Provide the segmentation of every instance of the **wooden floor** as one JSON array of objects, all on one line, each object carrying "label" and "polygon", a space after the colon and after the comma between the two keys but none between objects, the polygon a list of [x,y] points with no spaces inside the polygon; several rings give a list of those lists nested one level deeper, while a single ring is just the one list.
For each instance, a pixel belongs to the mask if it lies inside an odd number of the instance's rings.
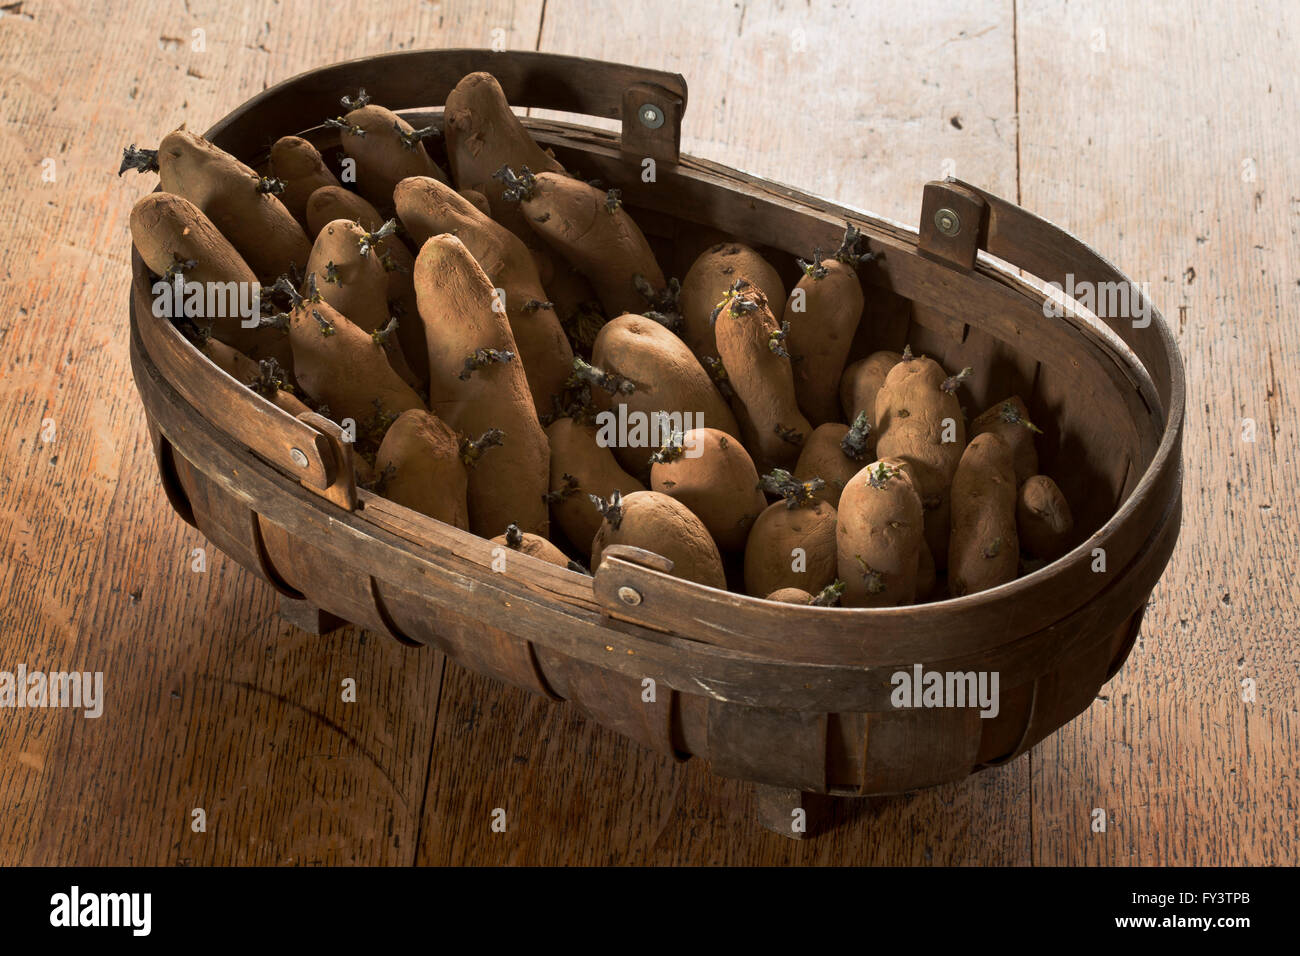
[{"label": "wooden floor", "polygon": [[[1052,0],[719,3],[711,13],[692,0],[603,5],[565,0],[416,3],[82,3],[30,1],[6,6],[0,21],[0,166],[9,178],[0,197],[0,448],[0,668],[103,670],[106,712],[95,721],[67,711],[0,710],[0,864],[424,863],[1293,864],[1300,862],[1300,761],[1296,410],[1300,341],[1300,69],[1300,7],[1293,3],[1075,2]],[[149,145],[183,121],[199,131],[267,85],[312,66],[395,49],[494,43],[678,70],[690,84],[684,150],[914,224],[924,181],[952,174],[1012,199],[1083,237],[1149,288],[1175,330],[1189,370],[1184,531],[1131,658],[1088,712],[1012,764],[915,796],[836,804],[819,839],[798,844],[756,829],[746,788],[639,749],[574,713],[471,675],[430,650],[411,651],[351,629],[319,640],[280,623],[272,594],[171,513],[155,474],[127,361],[128,210],[153,179],[114,176],[124,144]],[[356,703],[340,700],[344,679],[356,679]],[[491,831],[494,809],[506,810],[507,832]],[[1107,832],[1093,832],[1094,807],[1106,810]],[[1243,442],[1243,419],[1257,423],[1256,441]],[[194,549],[206,549],[206,571],[194,571]]]}]

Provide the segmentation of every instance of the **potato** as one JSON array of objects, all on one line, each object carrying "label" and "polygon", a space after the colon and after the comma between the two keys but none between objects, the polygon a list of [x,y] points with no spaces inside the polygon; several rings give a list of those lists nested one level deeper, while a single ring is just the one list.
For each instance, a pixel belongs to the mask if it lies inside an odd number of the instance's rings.
[{"label": "potato", "polygon": [[517,525],[510,524],[505,533],[492,538],[493,543],[567,569],[574,570],[573,564],[564,553],[547,539],[531,533],[522,532]]},{"label": "potato", "polygon": [[809,605],[813,599],[812,595],[798,587],[781,588],[765,596],[767,600],[798,605]]},{"label": "potato", "polygon": [[461,240],[494,285],[503,290],[505,314],[510,326],[535,407],[542,412],[550,410],[553,398],[561,394],[572,369],[573,352],[539,278],[532,258],[525,246],[511,232],[491,220],[449,186],[424,176],[401,181],[394,195],[399,216],[417,244],[436,234],[453,233]]},{"label": "potato", "polygon": [[743,550],[751,527],[768,505],[767,500],[758,487],[759,477],[751,458],[737,439],[715,428],[704,427],[689,430],[675,438],[651,458],[650,482],[652,490],[669,495],[687,506],[704,524],[722,552]]},{"label": "potato", "polygon": [[1049,562],[1063,555],[1071,543],[1074,524],[1070,507],[1059,487],[1049,476],[1033,475],[1022,484],[1018,492],[1016,512],[1017,531],[1021,549],[1033,556]]},{"label": "potato", "polygon": [[[866,422],[859,422],[860,428],[856,431],[843,424],[825,423],[815,428],[801,450],[794,472],[796,479],[805,480],[821,477],[826,485],[815,496],[837,507],[842,490],[849,480],[860,471],[867,461],[863,431]],[[852,458],[846,448],[853,452]]]},{"label": "potato", "polygon": [[659,554],[674,562],[671,575],[725,591],[726,580],[721,557],[716,545],[703,524],[687,507],[669,496],[653,491],[640,491],[629,495],[597,500],[593,504],[600,511],[603,520],[593,540],[592,551],[592,571],[598,567],[604,548],[616,544],[629,545]]},{"label": "potato", "polygon": [[1020,552],[1016,524],[1016,484],[1012,449],[996,434],[986,432],[975,437],[962,455],[952,483],[952,526],[949,548],[949,587],[954,596],[972,594],[1014,580],[1018,572]]},{"label": "potato", "polygon": [[785,287],[775,269],[753,249],[738,242],[723,242],[711,246],[694,261],[682,282],[678,307],[682,318],[681,337],[701,361],[707,357],[716,359],[718,355],[714,327],[714,311],[738,277],[748,277],[763,293],[769,303],[786,301]]},{"label": "potato", "polygon": [[923,537],[919,552],[915,599],[918,604],[931,598],[937,586],[937,573],[934,560],[928,544]]},{"label": "potato", "polygon": [[[323,299],[364,331],[376,334],[394,370],[412,387],[421,387],[421,380],[408,366],[398,337],[394,332],[401,327],[402,319],[393,329],[388,299],[389,275],[381,260],[374,236],[356,222],[340,219],[326,225],[317,237],[307,267],[308,274],[315,276],[315,290]],[[405,321],[419,324],[413,316]]]},{"label": "potato", "polygon": [[663,312],[676,311],[675,296],[641,231],[623,207],[616,190],[606,192],[563,174],[547,172],[512,179],[505,196],[518,199],[531,227],[564,259],[584,275],[592,284],[607,315],[640,314],[652,309]]},{"label": "potato", "polygon": [[406,410],[426,408],[420,398],[390,366],[383,348],[367,333],[325,302],[300,297],[290,312],[289,337],[293,348],[295,376],[304,393],[317,403],[328,407],[330,417],[338,423],[349,417],[355,422],[358,440],[379,441],[389,425]]},{"label": "potato", "polygon": [[[397,334],[407,364],[423,388],[428,383],[427,350],[421,325],[418,320],[413,281],[414,257],[399,236],[389,236],[379,240],[377,248],[388,277],[387,296],[391,313],[399,318]],[[306,203],[309,233],[314,239],[327,224],[338,219],[347,219],[358,223],[370,233],[378,233],[385,222],[373,205],[361,196],[340,187],[318,188]]]},{"label": "potato", "polygon": [[863,313],[864,297],[857,273],[857,265],[865,257],[856,253],[861,234],[850,225],[839,250],[823,260],[818,250],[814,254],[814,261],[803,263],[805,275],[798,282],[784,308],[783,323],[789,323],[786,347],[795,360],[793,364],[795,390],[800,408],[814,426],[836,420],[840,413],[837,389],[842,377],[846,360]]},{"label": "potato", "polygon": [[378,476],[377,493],[394,502],[463,530],[469,529],[467,495],[468,473],[460,454],[460,438],[450,427],[436,416],[422,409],[411,409],[401,414],[387,431],[376,457],[375,470]]},{"label": "potato", "polygon": [[469,479],[470,529],[486,537],[515,522],[524,531],[546,536],[549,523],[545,499],[549,474],[549,444],[538,420],[523,370],[517,360],[492,361],[470,372],[471,360],[483,349],[498,355],[518,351],[506,317],[495,309],[496,297],[492,283],[459,238],[443,234],[425,241],[417,258],[414,277],[418,307],[429,352],[431,410],[463,435],[476,436],[498,429],[504,432],[503,447],[488,450],[486,458],[471,469]]},{"label": "potato", "polygon": [[[140,199],[131,210],[130,223],[133,242],[143,261],[154,274],[165,277],[168,271],[182,264],[191,263],[181,270],[186,284],[197,283],[204,287],[204,313],[208,311],[209,293],[219,285],[223,293],[223,303],[213,302],[215,315],[201,315],[198,325],[211,323],[212,336],[253,359],[273,358],[288,371],[292,369],[292,354],[287,337],[282,331],[265,327],[244,328],[239,308],[247,305],[251,313],[253,291],[258,285],[258,279],[233,247],[197,206],[182,197],[163,192],[154,192]],[[174,317],[180,317],[187,293],[177,302],[173,285],[169,300]]]},{"label": "potato", "polygon": [[778,469],[764,479],[770,488],[776,488],[786,499],[768,506],[755,521],[745,546],[744,563],[745,592],[757,598],[785,588],[799,588],[813,595],[835,581],[837,566],[836,524],[838,514],[832,505],[813,496],[814,487],[795,481],[789,473]]},{"label": "potato", "polygon": [[618,464],[611,449],[598,444],[595,426],[564,417],[553,421],[546,429],[551,451],[549,502],[552,516],[567,538],[584,553],[589,555],[593,539],[603,519],[589,501],[592,494],[608,500],[616,491],[626,495],[647,489],[642,483],[624,471]]},{"label": "potato", "polygon": [[965,422],[954,390],[969,369],[952,378],[932,359],[911,356],[910,349],[888,374],[876,398],[877,439],[876,454],[881,458],[900,458],[908,462],[914,470],[915,483],[925,509],[926,538],[938,569],[946,567],[950,525],[949,494],[952,478],[966,444]]},{"label": "potato", "polygon": [[792,466],[813,428],[798,408],[789,354],[784,345],[782,331],[771,312],[767,298],[753,282],[742,276],[736,282],[719,308],[715,327],[717,347],[729,381],[744,409],[742,438],[761,470]]},{"label": "potato", "polygon": [[309,141],[297,136],[283,136],[273,144],[270,154],[271,175],[284,183],[284,188],[279,197],[301,226],[308,227],[308,221],[306,213],[308,200],[315,190],[325,187],[340,187],[339,181],[325,164],[319,152]]},{"label": "potato", "polygon": [[160,144],[157,157],[162,190],[188,199],[212,221],[262,282],[269,284],[293,266],[305,267],[311,243],[293,215],[275,195],[263,190],[266,184],[253,169],[211,143],[183,128],[166,135]]},{"label": "potato", "polygon": [[292,393],[292,385],[285,380],[286,374],[275,359],[254,360],[228,345],[213,338],[207,338],[200,347],[201,351],[216,365],[233,378],[295,417],[311,410]]},{"label": "potato", "polygon": [[844,604],[853,607],[889,607],[913,604],[917,598],[919,565],[925,544],[923,508],[909,469],[902,461],[894,460],[877,460],[860,471],[847,483],[840,498],[837,527],[837,557],[838,577],[845,583]]},{"label": "potato", "polygon": [[869,429],[867,441],[868,452],[875,453],[878,432],[875,411],[876,397],[890,370],[902,360],[902,354],[882,349],[848,365],[840,379],[840,400],[845,422],[853,422],[859,413],[865,412]]},{"label": "potato", "polygon": [[993,406],[975,418],[971,424],[971,437],[986,433],[994,433],[1004,440],[1012,450],[1017,483],[1021,484],[1038,472],[1038,458],[1034,442],[1035,436],[1042,431],[1030,421],[1023,401],[1015,395]]},{"label": "potato", "polygon": [[447,176],[428,154],[422,141],[426,136],[437,134],[432,126],[418,131],[395,113],[383,106],[367,103],[349,112],[338,122],[341,132],[341,144],[346,155],[355,161],[356,186],[359,192],[380,211],[392,209],[394,189],[400,180],[414,176],[427,176],[447,183]]},{"label": "potato", "polygon": [[485,216],[491,218],[491,208],[485,195],[481,192],[475,189],[461,189],[457,192],[469,202]]},{"label": "potato", "polygon": [[[601,433],[611,445],[622,467],[638,477],[648,476],[650,459],[673,430],[685,431],[697,427],[714,428],[737,438],[739,431],[734,415],[685,343],[660,323],[644,316],[625,314],[607,323],[598,334],[593,350],[593,366],[621,384],[613,393],[606,387],[592,388],[594,405],[603,413],[597,424],[606,426]],[[627,435],[621,436],[612,419],[623,419],[626,415]],[[666,413],[673,424],[666,428],[658,424],[660,413]]]}]

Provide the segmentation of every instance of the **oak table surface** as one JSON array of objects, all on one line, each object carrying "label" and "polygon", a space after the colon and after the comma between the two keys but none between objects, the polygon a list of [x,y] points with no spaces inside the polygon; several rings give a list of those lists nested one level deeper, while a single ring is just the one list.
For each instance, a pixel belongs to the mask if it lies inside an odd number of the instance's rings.
[{"label": "oak table surface", "polygon": [[[229,2],[131,3],[21,2],[0,15],[0,166],[0,252],[0,669],[104,671],[104,714],[0,708],[0,864],[730,863],[735,864],[1294,864],[1300,861],[1297,581],[1296,367],[1300,367],[1300,177],[1291,139],[1300,122],[1300,8],[1293,4],[992,2],[719,3],[710,11],[685,0],[618,6],[617,17],[575,0],[411,4],[374,18],[374,4]],[[410,650],[351,627],[319,639],[279,621],[274,594],[174,516],[158,483],[127,359],[128,211],[154,178],[115,175],[123,145],[149,145],[182,122],[200,131],[263,88],[307,68],[387,50],[492,45],[623,61],[683,73],[691,87],[682,150],[914,224],[924,181],[956,174],[1079,234],[1148,289],[1173,327],[1188,370],[1183,532],[1128,662],[1089,710],[1014,763],[907,797],[829,802],[816,840],[792,842],[757,827],[748,787],[641,749],[576,712],[470,674],[431,650]]]}]

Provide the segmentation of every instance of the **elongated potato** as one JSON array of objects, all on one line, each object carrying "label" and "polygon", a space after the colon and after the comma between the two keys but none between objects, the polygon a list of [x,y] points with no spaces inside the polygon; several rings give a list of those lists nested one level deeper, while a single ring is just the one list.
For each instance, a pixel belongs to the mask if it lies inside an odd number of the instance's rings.
[{"label": "elongated potato", "polygon": [[253,169],[208,141],[184,129],[177,129],[162,139],[157,156],[162,190],[185,198],[201,209],[226,238],[262,282],[269,284],[296,265],[303,269],[310,253],[310,242],[296,219],[278,198],[261,188],[262,180]]},{"label": "elongated potato", "polygon": [[1030,421],[1024,402],[1015,395],[993,406],[975,418],[971,424],[972,437],[988,432],[996,434],[1006,442],[1012,451],[1017,483],[1022,483],[1038,472],[1038,458],[1035,445],[1035,436],[1042,431]]},{"label": "elongated potato", "polygon": [[643,484],[620,467],[611,449],[598,443],[596,427],[567,417],[555,419],[546,429],[551,451],[548,499],[553,519],[573,545],[589,556],[594,537],[602,521],[601,514],[591,505],[590,496],[594,495],[607,500],[616,492],[626,495],[647,490]]},{"label": "elongated potato", "polygon": [[668,312],[676,307],[665,276],[644,236],[613,191],[607,193],[561,173],[545,173],[516,179],[507,194],[518,198],[530,226],[564,259],[590,280],[607,315],[640,314],[652,309]]},{"label": "elongated potato", "polygon": [[784,346],[781,330],[761,289],[745,277],[740,277],[720,307],[715,325],[716,343],[731,386],[744,409],[742,437],[760,470],[793,465],[813,428],[798,407],[789,353]]},{"label": "elongated potato", "polygon": [[837,390],[855,333],[862,317],[865,299],[857,273],[857,265],[863,258],[857,251],[861,234],[853,227],[848,225],[841,249],[829,257],[804,264],[804,273],[785,305],[782,322],[788,323],[787,349],[793,357],[794,383],[799,406],[814,426],[837,419],[840,412]]},{"label": "elongated potato", "polygon": [[705,427],[690,430],[679,436],[681,441],[671,441],[652,457],[650,476],[651,489],[668,495],[685,504],[705,525],[722,552],[743,550],[751,527],[768,505],[766,498],[758,487],[759,477],[752,460],[737,438],[717,429]]},{"label": "elongated potato", "polygon": [[953,475],[966,445],[965,421],[954,392],[957,384],[969,370],[951,377],[932,359],[911,356],[909,352],[889,373],[876,398],[877,439],[876,454],[881,458],[900,458],[912,465],[916,486],[925,508],[926,538],[938,569],[946,568],[950,523],[950,489]]},{"label": "elongated potato", "polygon": [[703,524],[687,507],[669,496],[652,491],[642,491],[593,504],[602,512],[603,520],[593,540],[592,571],[598,567],[604,549],[610,545],[621,544],[637,547],[662,555],[673,562],[672,575],[722,590],[726,588],[726,580],[721,557],[716,545]]},{"label": "elongated potato", "polygon": [[289,337],[293,348],[295,376],[303,391],[318,404],[326,405],[335,422],[350,417],[356,424],[358,441],[380,441],[388,426],[406,410],[426,408],[420,398],[393,370],[382,347],[371,336],[324,301],[301,299],[290,312]]},{"label": "elongated potato", "polygon": [[[247,307],[250,322],[253,312],[253,293],[259,281],[234,248],[197,206],[182,197],[157,191],[139,199],[131,211],[130,226],[134,245],[151,271],[164,278],[169,270],[181,270],[186,288],[192,282],[204,287],[202,318],[211,324],[212,336],[254,359],[273,358],[289,372],[294,365],[287,335],[280,330],[264,327],[245,328],[242,313]],[[188,311],[181,308],[190,295],[187,289],[178,302],[173,278],[162,311],[171,311],[175,319]],[[220,301],[212,293],[221,290]]]},{"label": "elongated potato", "polygon": [[437,132],[431,126],[417,131],[407,122],[389,109],[376,104],[367,103],[350,111],[342,118],[341,141],[344,151],[356,164],[356,184],[360,193],[380,210],[392,208],[394,190],[402,179],[417,176],[429,177],[448,183],[447,175],[427,153],[422,139]]},{"label": "elongated potato", "polygon": [[738,242],[722,242],[712,246],[696,258],[682,282],[679,300],[679,310],[682,317],[681,337],[700,360],[718,357],[714,326],[714,311],[738,277],[746,277],[762,291],[769,303],[786,301],[785,287],[775,269],[755,250]]},{"label": "elongated potato", "polygon": [[992,432],[974,437],[962,456],[952,482],[952,527],[949,548],[949,587],[954,596],[972,594],[1014,580],[1018,572],[1020,552],[1016,524],[1016,485],[1012,450],[1002,439]]},{"label": "elongated potato", "polygon": [[[340,219],[328,224],[317,237],[308,264],[308,275],[315,275],[315,290],[323,299],[363,330],[374,334],[383,347],[394,370],[413,388],[422,387],[421,380],[407,364],[397,332],[403,320],[391,315],[388,298],[389,276],[374,245],[373,236],[357,223]],[[418,318],[412,316],[404,321],[418,324]]]},{"label": "elongated potato", "polygon": [[328,168],[317,149],[307,140],[296,136],[283,136],[273,145],[270,154],[271,174],[284,183],[284,189],[278,197],[302,226],[308,227],[307,203],[314,190],[325,187],[340,187],[339,181]]},{"label": "elongated potato", "polygon": [[1049,476],[1034,474],[1023,483],[1018,491],[1016,514],[1018,536],[1021,548],[1032,556],[1048,561],[1054,560],[1064,554],[1071,542],[1074,523],[1068,502],[1058,486]]},{"label": "elongated potato", "polygon": [[[414,257],[400,237],[393,235],[378,240],[377,250],[388,277],[387,297],[390,313],[399,319],[397,334],[407,364],[423,388],[428,383],[427,350],[417,312],[413,281]],[[346,219],[359,223],[368,233],[377,234],[386,222],[366,198],[340,187],[329,186],[316,190],[307,201],[307,216],[310,235],[315,239],[326,225],[338,219]]]},{"label": "elongated potato", "polygon": [[783,588],[799,588],[814,595],[835,581],[837,568],[836,509],[827,502],[814,498],[811,486],[794,481],[788,472],[777,470],[766,478],[786,499],[768,506],[755,521],[745,546],[744,563],[745,593],[761,598]]},{"label": "elongated potato", "polygon": [[518,353],[506,316],[494,308],[497,300],[492,283],[462,242],[453,235],[439,235],[425,242],[416,260],[414,276],[418,306],[429,353],[431,410],[464,435],[475,436],[500,428],[505,442],[471,469],[469,480],[470,529],[486,537],[515,522],[524,531],[546,536],[549,524],[546,501],[550,454],[548,440],[539,423],[524,373],[517,360],[492,361],[471,370],[476,355]]},{"label": "elongated potato", "polygon": [[845,422],[853,422],[859,413],[865,412],[869,426],[868,439],[868,452],[875,452],[878,435],[875,407],[876,398],[890,370],[902,360],[902,354],[882,349],[848,365],[845,369],[840,381],[840,400]]},{"label": "elongated potato", "polygon": [[815,428],[801,450],[794,472],[796,479],[805,480],[819,477],[825,481],[825,486],[816,493],[817,497],[837,507],[843,488],[869,461],[865,446],[865,422],[860,422],[861,427],[856,431],[849,426],[835,423],[825,423]]},{"label": "elongated potato", "polygon": [[[684,432],[697,427],[714,428],[738,438],[739,428],[732,412],[685,343],[660,323],[644,316],[625,314],[607,323],[598,334],[593,350],[593,365],[620,384],[613,392],[604,386],[591,389],[603,440],[611,445],[622,467],[638,477],[648,477],[650,459],[673,430]],[[623,435],[618,425],[625,420],[627,427]],[[669,424],[663,425],[660,416],[666,414]]]},{"label": "elongated potato", "polygon": [[845,486],[837,513],[837,561],[839,578],[845,583],[844,604],[853,607],[889,607],[913,604],[917,597],[919,567],[925,543],[922,504],[909,471],[899,460],[878,460],[857,473]]},{"label": "elongated potato", "polygon": [[285,374],[275,359],[254,360],[226,344],[214,338],[207,338],[199,349],[216,365],[232,377],[295,417],[311,410],[292,391],[292,385],[285,380]]},{"label": "elongated potato", "polygon": [[376,491],[390,500],[460,529],[469,529],[467,495],[468,473],[460,454],[460,438],[450,427],[436,416],[422,409],[411,409],[401,414],[388,430],[378,451],[375,466],[381,486]]},{"label": "elongated potato", "polygon": [[503,291],[505,313],[513,335],[536,409],[549,411],[553,397],[559,397],[572,370],[573,352],[539,278],[533,260],[526,247],[513,234],[481,213],[472,203],[449,186],[424,176],[399,182],[394,197],[398,214],[417,244],[435,234],[452,233],[462,241],[495,286]]},{"label": "elongated potato", "polygon": [[567,569],[572,569],[572,563],[564,553],[547,539],[531,533],[523,532],[513,523],[507,528],[506,532],[491,539],[493,543]]}]

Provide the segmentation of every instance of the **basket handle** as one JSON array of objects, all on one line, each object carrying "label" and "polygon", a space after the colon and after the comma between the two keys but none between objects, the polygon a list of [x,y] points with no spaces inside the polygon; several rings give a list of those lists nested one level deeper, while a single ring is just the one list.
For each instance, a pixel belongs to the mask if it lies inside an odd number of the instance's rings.
[{"label": "basket handle", "polygon": [[622,121],[621,146],[626,153],[676,165],[680,157],[680,128],[688,94],[682,75],[577,57],[527,51],[496,52],[474,48],[401,52],[361,58],[305,72],[269,88],[221,120],[204,136],[228,151],[245,158],[264,153],[275,136],[298,131],[341,113],[339,98],[364,86],[373,101],[394,110],[440,107],[456,84],[468,73],[486,70],[496,78],[513,107],[557,110]]}]

